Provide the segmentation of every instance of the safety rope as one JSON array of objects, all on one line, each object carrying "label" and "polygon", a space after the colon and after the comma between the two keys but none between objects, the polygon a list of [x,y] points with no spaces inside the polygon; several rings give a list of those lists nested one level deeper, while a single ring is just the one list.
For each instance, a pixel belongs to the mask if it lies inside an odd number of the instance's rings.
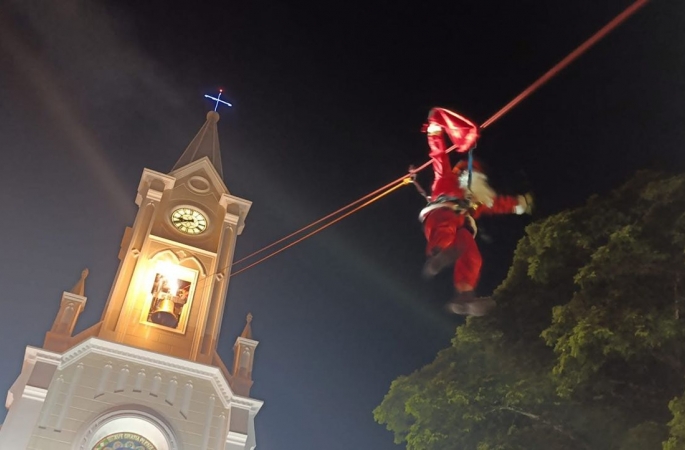
[{"label": "safety rope", "polygon": [[[333,217],[375,195],[372,199],[344,214],[330,222],[251,264],[231,274],[232,277],[276,255],[311,236],[334,224],[403,186],[413,183],[424,197],[428,196],[415,181],[416,174],[431,165],[430,159],[417,168],[410,169],[409,173],[364,196],[312,223],[233,263],[238,264],[300,233]],[[485,129],[538,89],[586,51],[649,2],[649,0],[637,0],[587,40],[543,75],[481,125],[479,129]],[[468,151],[469,189],[471,184],[473,160],[472,149]],[[456,144],[445,150],[449,153],[456,149]],[[228,266],[219,270],[211,275],[227,270]]]},{"label": "safety rope", "polygon": [[470,192],[471,192],[472,179],[473,167],[473,151],[475,147],[475,146],[468,150],[468,178],[467,187]]},{"label": "safety rope", "polygon": [[430,201],[430,197],[420,184],[418,182],[416,178],[416,173],[415,169],[413,165],[412,164],[409,168],[408,172],[410,176],[411,181],[420,195],[422,195],[426,201]]},{"label": "safety rope", "polygon": [[[322,222],[360,203],[373,196],[385,191],[385,190],[390,189],[399,182],[403,182],[407,175],[401,179],[395,180],[352,202],[325,216],[309,224],[272,243],[232,263],[234,265],[238,264],[259,254],[292,237]],[[407,177],[411,178],[411,174]]]},{"label": "safety rope", "polygon": [[649,2],[649,0],[637,0],[598,31],[592,36],[544,74],[527,88],[498,111],[481,125],[480,129],[485,129],[534,92],[589,49],[591,47]]},{"label": "safety rope", "polygon": [[368,201],[344,214],[319,228],[290,243],[284,247],[276,251],[271,253],[249,265],[231,274],[232,277],[280,253],[302,241],[329,227],[350,215],[365,207],[391,193],[401,187],[411,183],[411,179],[406,176],[401,182],[379,194]]}]

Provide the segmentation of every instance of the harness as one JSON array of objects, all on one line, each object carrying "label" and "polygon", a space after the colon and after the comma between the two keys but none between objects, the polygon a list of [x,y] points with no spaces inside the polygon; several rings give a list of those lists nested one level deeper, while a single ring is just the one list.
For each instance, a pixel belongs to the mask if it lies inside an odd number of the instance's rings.
[{"label": "harness", "polygon": [[[417,190],[429,203],[419,212],[419,220],[422,224],[429,213],[436,209],[443,208],[447,208],[451,209],[457,213],[467,215],[475,229],[475,222],[469,214],[469,210],[477,208],[479,204],[475,204],[468,199],[460,198],[444,195],[440,195],[434,200],[430,200],[430,196],[426,192],[416,180],[416,172],[413,165],[409,167],[411,180]],[[467,187],[470,194],[473,174],[473,152],[474,147],[468,150],[467,171]]]},{"label": "harness", "polygon": [[468,215],[469,211],[473,208],[472,202],[466,199],[443,195],[430,202],[419,212],[419,221],[423,222],[428,214],[436,209],[447,208],[454,211],[458,214]]}]

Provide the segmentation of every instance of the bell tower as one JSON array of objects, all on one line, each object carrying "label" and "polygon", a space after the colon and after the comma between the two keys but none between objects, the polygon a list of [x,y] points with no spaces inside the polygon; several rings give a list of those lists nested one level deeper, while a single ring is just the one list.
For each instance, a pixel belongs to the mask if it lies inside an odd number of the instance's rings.
[{"label": "bell tower", "polygon": [[226,367],[216,351],[237,237],[242,232],[251,203],[231,194],[224,183],[217,129],[218,113],[210,110],[202,127],[168,174],[144,168],[135,199],[138,209],[134,222],[124,232],[118,257],[120,261],[100,322],[74,336],[73,329],[86,304],[85,288],[87,269],[71,290],[63,293],[52,328],[46,333],[43,348],[27,347],[22,371],[7,395],[8,418],[0,429],[0,449],[71,450],[75,449],[138,448],[161,450],[201,449],[222,450],[254,450],[256,445],[254,420],[264,402],[250,397],[254,356],[258,342],[252,339],[251,314],[234,350],[233,373]]},{"label": "bell tower", "polygon": [[139,208],[133,225],[125,231],[121,244],[120,263],[102,318],[101,327],[97,334],[100,338],[199,362],[210,363],[216,346],[237,236],[241,233],[251,203],[230,194],[223,181],[216,126],[220,115],[210,110],[205,123],[169,174],[144,169],[138,188],[136,202]]}]

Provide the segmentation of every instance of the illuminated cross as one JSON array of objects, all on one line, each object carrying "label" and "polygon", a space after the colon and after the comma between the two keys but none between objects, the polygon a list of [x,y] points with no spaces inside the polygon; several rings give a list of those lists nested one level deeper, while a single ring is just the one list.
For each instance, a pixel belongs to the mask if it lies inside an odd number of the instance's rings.
[{"label": "illuminated cross", "polygon": [[217,110],[219,103],[222,103],[230,107],[233,105],[229,103],[220,99],[221,95],[223,91],[221,88],[217,97],[213,97],[205,94],[204,97],[214,100],[216,102],[215,106],[214,111],[218,111]]}]

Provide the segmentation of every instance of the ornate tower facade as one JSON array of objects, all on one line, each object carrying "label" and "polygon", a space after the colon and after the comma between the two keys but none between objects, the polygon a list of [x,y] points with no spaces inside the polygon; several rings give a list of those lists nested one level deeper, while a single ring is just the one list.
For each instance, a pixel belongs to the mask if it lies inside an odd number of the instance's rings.
[{"label": "ornate tower facade", "polygon": [[73,337],[73,329],[86,303],[85,290],[86,270],[70,292],[64,292],[53,327],[46,334],[43,348],[28,347],[21,374],[7,396],[8,417],[0,430],[0,449],[90,449],[130,448],[152,450],[239,450],[255,449],[254,419],[263,402],[250,398],[254,352],[258,342],[252,339],[250,314],[243,334],[237,338],[232,372],[221,360],[216,351],[237,236],[242,232],[251,203],[230,194],[223,180],[217,128],[219,115],[212,111],[169,175],[144,168],[137,192],[138,212],[132,226],[125,230],[119,254],[120,263],[100,322]]}]

